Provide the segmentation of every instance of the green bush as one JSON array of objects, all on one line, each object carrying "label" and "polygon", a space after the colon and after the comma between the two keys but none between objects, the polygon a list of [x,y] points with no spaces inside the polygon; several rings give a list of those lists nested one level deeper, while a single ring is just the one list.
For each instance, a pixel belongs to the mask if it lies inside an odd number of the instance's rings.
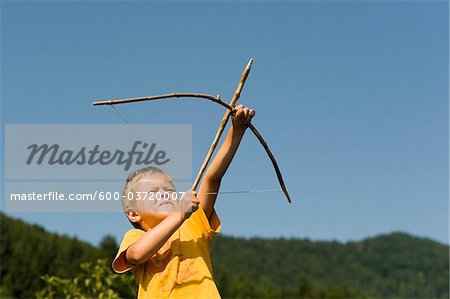
[{"label": "green bush", "polygon": [[41,299],[64,298],[75,298],[86,299],[94,298],[105,299],[128,298],[136,298],[136,284],[132,276],[128,274],[121,275],[113,273],[107,259],[98,259],[95,264],[88,262],[80,264],[81,270],[75,278],[62,278],[55,276],[45,275],[41,277],[46,282],[46,287],[36,293],[36,297]]}]

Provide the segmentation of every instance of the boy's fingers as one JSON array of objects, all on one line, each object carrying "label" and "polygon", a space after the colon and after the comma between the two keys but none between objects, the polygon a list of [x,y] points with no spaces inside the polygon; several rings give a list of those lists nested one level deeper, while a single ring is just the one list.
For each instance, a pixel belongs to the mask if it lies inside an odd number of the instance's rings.
[{"label": "boy's fingers", "polygon": [[247,108],[245,108],[244,111],[243,119],[242,122],[243,124],[247,123],[249,112]]},{"label": "boy's fingers", "polygon": [[246,123],[250,123],[250,122],[252,118],[253,117],[251,113],[249,113],[246,118]]},{"label": "boy's fingers", "polygon": [[253,110],[249,109],[247,109],[247,112],[245,122],[248,123],[249,123],[254,114]]},{"label": "boy's fingers", "polygon": [[240,118],[242,118],[243,114],[244,113],[242,109],[240,110],[238,110],[235,115],[235,117],[239,119]]},{"label": "boy's fingers", "polygon": [[199,201],[192,201],[192,206],[199,206]]},{"label": "boy's fingers", "polygon": [[197,196],[197,192],[195,190],[189,189],[185,192],[187,196],[191,197],[195,197]]},{"label": "boy's fingers", "polygon": [[239,105],[234,107],[234,119],[243,124],[250,123],[252,117],[254,117],[255,113],[255,111],[243,105]]}]

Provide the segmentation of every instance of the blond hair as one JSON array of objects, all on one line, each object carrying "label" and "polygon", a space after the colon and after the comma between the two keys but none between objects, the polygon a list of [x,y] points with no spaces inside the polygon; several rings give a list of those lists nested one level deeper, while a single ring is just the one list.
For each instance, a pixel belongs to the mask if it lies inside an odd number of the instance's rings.
[{"label": "blond hair", "polygon": [[[171,177],[164,171],[160,168],[149,166],[151,167],[147,167],[139,169],[130,173],[127,178],[123,191],[122,196],[122,206],[125,213],[127,214],[128,211],[136,211],[136,202],[133,198],[135,197],[129,195],[134,193],[135,191],[134,185],[143,177],[147,175],[151,175],[160,174],[166,177],[171,181],[172,181]],[[136,228],[140,228],[138,224],[130,221],[132,225]]]}]

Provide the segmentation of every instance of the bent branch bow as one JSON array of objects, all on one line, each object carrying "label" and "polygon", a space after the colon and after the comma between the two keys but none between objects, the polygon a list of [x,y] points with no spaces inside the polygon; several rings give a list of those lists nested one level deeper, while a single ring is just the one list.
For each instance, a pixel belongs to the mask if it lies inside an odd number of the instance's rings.
[{"label": "bent branch bow", "polygon": [[[228,118],[234,111],[233,107],[236,101],[239,99],[240,93],[250,70],[252,61],[251,59],[242,75],[241,80],[238,86],[231,102],[228,104],[221,100],[219,96],[215,97],[211,95],[199,93],[172,93],[152,96],[121,99],[100,101],[93,102],[93,105],[111,105],[145,101],[149,101],[172,98],[197,98],[211,101],[220,105],[228,109],[222,120],[220,127],[204,161],[202,166],[193,184],[192,189],[195,190],[204,172],[214,150],[227,122]],[[253,133],[264,148],[271,161],[281,188],[289,203],[292,202],[286,187],[280,170],[276,160],[266,142],[254,125],[249,122],[248,126]]]}]

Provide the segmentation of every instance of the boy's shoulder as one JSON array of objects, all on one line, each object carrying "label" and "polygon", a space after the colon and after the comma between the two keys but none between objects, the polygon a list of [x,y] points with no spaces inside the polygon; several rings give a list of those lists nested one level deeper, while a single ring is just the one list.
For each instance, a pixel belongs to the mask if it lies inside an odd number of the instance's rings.
[{"label": "boy's shoulder", "polygon": [[117,273],[123,273],[133,268],[128,263],[125,256],[125,251],[145,233],[145,231],[138,229],[130,229],[125,233],[120,245],[116,256],[112,263],[113,270]]},{"label": "boy's shoulder", "polygon": [[214,209],[210,219],[208,219],[205,213],[201,207],[199,205],[199,207],[191,216],[188,220],[188,222],[191,222],[197,229],[201,231],[202,234],[205,233],[208,235],[214,235],[219,233],[221,228],[221,223]]},{"label": "boy's shoulder", "polygon": [[121,243],[129,243],[130,241],[133,242],[135,241],[143,235],[145,234],[145,231],[140,229],[132,228],[134,229],[129,229],[124,235]]},{"label": "boy's shoulder", "polygon": [[144,234],[145,232],[144,230],[135,228],[131,228],[133,229],[129,229],[124,235],[133,234]]}]

